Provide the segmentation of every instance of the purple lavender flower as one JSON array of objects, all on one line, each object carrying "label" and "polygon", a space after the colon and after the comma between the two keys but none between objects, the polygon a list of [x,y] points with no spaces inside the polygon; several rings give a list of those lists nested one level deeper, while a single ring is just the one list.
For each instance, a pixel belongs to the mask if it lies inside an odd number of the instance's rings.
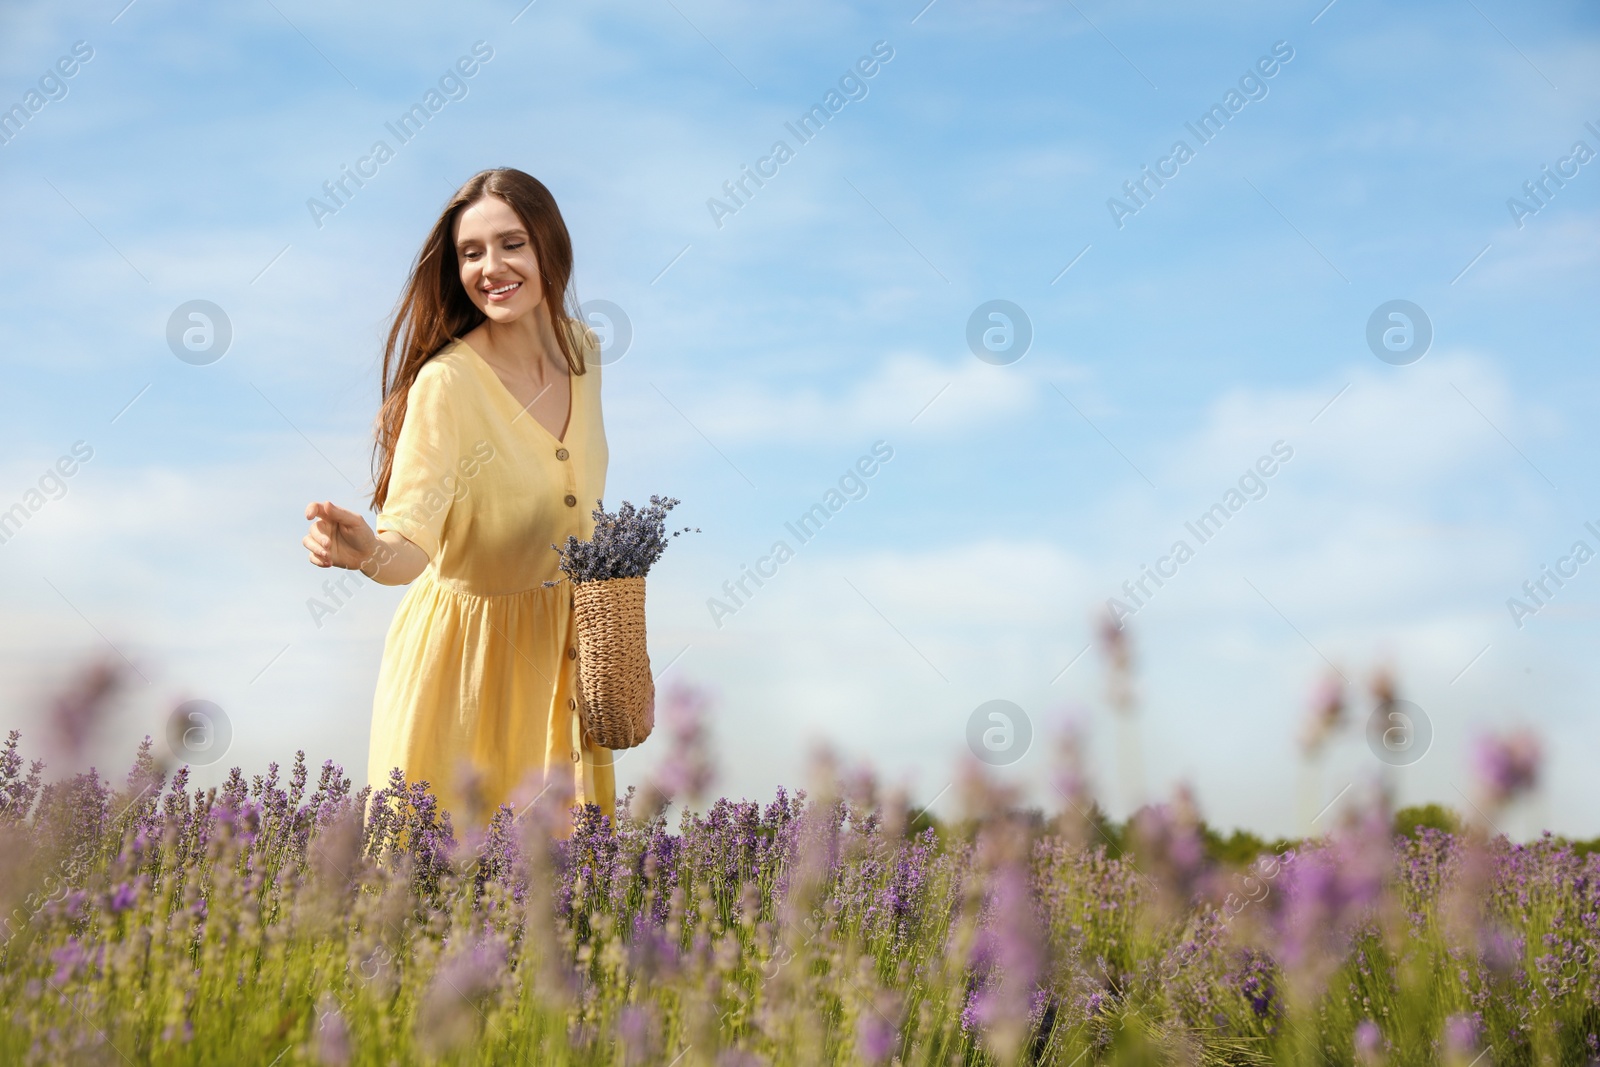
[{"label": "purple lavender flower", "polygon": [[56,906],[58,914],[66,919],[71,923],[78,923],[86,917],[89,899],[87,891],[80,889],[71,889],[63,896]]},{"label": "purple lavender flower", "polygon": [[699,799],[710,785],[714,771],[706,723],[709,701],[704,691],[681,683],[673,684],[663,695],[661,721],[668,735],[669,749],[644,789],[641,801],[647,819],[653,818],[673,800],[680,798]]},{"label": "purple lavender flower", "polygon": [[[590,539],[583,541],[570,534],[564,546],[550,545],[560,553],[559,565],[564,574],[575,583],[645,575],[663,552],[669,536],[665,528],[666,513],[681,502],[677,499],[651,495],[651,506],[639,510],[625,500],[614,515],[603,510],[603,502],[598,500],[592,515],[596,525]],[[673,538],[691,530],[686,528],[669,534]],[[545,585],[556,585],[557,581],[547,581]]]},{"label": "purple lavender flower", "polygon": [[1327,740],[1343,723],[1346,706],[1344,679],[1336,674],[1329,674],[1320,681],[1314,693],[1301,737],[1302,748],[1307,757],[1313,757],[1320,751]]},{"label": "purple lavender flower", "polygon": [[436,969],[418,1010],[417,1035],[424,1047],[437,1054],[462,1046],[474,1036],[506,974],[507,946],[496,938],[473,938],[468,944],[448,946]]},{"label": "purple lavender flower", "polygon": [[316,1062],[327,1067],[346,1067],[352,1056],[351,1041],[349,1031],[338,1005],[331,993],[324,991],[318,1003],[318,1023],[313,1052]]},{"label": "purple lavender flower", "polygon": [[898,1046],[898,1029],[880,1007],[870,1006],[859,1015],[857,1022],[856,1050],[861,1060],[868,1064],[882,1064],[887,1062]]},{"label": "purple lavender flower", "polygon": [[619,1014],[617,1032],[625,1054],[625,1061],[628,1065],[645,1064],[650,1060],[652,1048],[653,1021],[649,1010],[641,1005],[629,1004],[623,1008]]},{"label": "purple lavender flower", "polygon": [[132,908],[137,900],[137,891],[134,885],[126,881],[118,884],[111,893],[107,903],[107,908],[112,915],[117,915]]},{"label": "purple lavender flower", "polygon": [[1031,889],[1020,827],[1011,824],[986,830],[979,842],[979,861],[988,867],[984,908],[968,964],[974,987],[962,1015],[963,1027],[979,1031],[1001,1062],[1009,1062],[1023,1045],[1033,1019],[1038,984],[1046,968],[1046,942]]},{"label": "purple lavender flower", "polygon": [[1246,947],[1238,955],[1239,968],[1228,973],[1225,979],[1249,1004],[1255,1018],[1275,1021],[1283,1011],[1275,978],[1276,968],[1270,958],[1263,953]]},{"label": "purple lavender flower", "polygon": [[1292,986],[1303,998],[1313,995],[1344,954],[1357,927],[1371,917],[1392,874],[1394,863],[1386,809],[1380,804],[1344,825],[1329,842],[1290,854],[1284,862],[1280,878],[1282,885],[1277,916],[1279,960],[1295,981]]},{"label": "purple lavender flower", "polygon": [[1451,1060],[1458,1060],[1472,1055],[1477,1049],[1481,1020],[1474,1015],[1454,1014],[1446,1018],[1443,1029],[1443,1039],[1446,1055]]},{"label": "purple lavender flower", "polygon": [[1130,823],[1132,839],[1140,867],[1154,877],[1161,888],[1169,897],[1168,904],[1173,907],[1187,907],[1203,886],[1209,867],[1200,830],[1200,820],[1191,789],[1181,784],[1172,803],[1144,807],[1135,813]]},{"label": "purple lavender flower", "polygon": [[109,704],[124,680],[124,670],[106,658],[85,667],[53,704],[49,718],[55,743],[69,762],[85,749],[107,713]]},{"label": "purple lavender flower", "polygon": [[1363,1019],[1356,1027],[1353,1034],[1353,1047],[1357,1064],[1363,1067],[1374,1067],[1382,1061],[1383,1041],[1382,1034],[1377,1024],[1371,1019]]},{"label": "purple lavender flower", "polygon": [[1114,614],[1107,610],[1098,617],[1096,629],[1107,670],[1106,680],[1108,701],[1114,711],[1122,715],[1132,714],[1135,702],[1133,687],[1133,661],[1131,645],[1126,628]]},{"label": "purple lavender flower", "polygon": [[1064,716],[1057,723],[1054,740],[1056,758],[1052,782],[1055,791],[1066,804],[1061,825],[1072,843],[1080,847],[1094,845],[1096,834],[1089,817],[1095,803],[1089,775],[1085,765],[1087,714],[1075,709],[1070,715]]},{"label": "purple lavender flower", "polygon": [[11,730],[0,754],[0,825],[15,825],[27,817],[40,790],[44,763],[38,760],[33,761],[25,778],[20,775],[25,761],[18,751],[20,736],[19,731]]},{"label": "purple lavender flower", "polygon": [[51,960],[57,966],[50,983],[58,988],[73,979],[88,963],[89,955],[81,941],[76,937],[70,937],[66,943],[52,951]]},{"label": "purple lavender flower", "polygon": [[1479,784],[1491,806],[1501,807],[1537,786],[1542,755],[1538,738],[1530,731],[1525,729],[1503,735],[1491,734],[1480,737],[1474,750],[1475,764]]}]

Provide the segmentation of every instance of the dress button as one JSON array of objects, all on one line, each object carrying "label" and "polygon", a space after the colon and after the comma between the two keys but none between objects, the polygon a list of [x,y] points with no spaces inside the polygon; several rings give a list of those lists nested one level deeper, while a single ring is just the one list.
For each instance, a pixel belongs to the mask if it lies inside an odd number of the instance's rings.
[{"label": "dress button", "polygon": [[574,750],[571,755],[572,762],[576,764],[581,761],[581,757],[578,751]]},{"label": "dress button", "polygon": [[573,647],[569,647],[567,651],[567,657],[570,659],[575,659],[577,656],[576,649]]},{"label": "dress button", "polygon": [[557,448],[555,455],[558,460],[564,461],[569,458],[569,452],[564,448]]},{"label": "dress button", "polygon": [[568,703],[569,710],[576,710],[576,702],[575,698],[569,698]]},{"label": "dress button", "polygon": [[575,495],[571,494],[567,494],[564,499],[565,504],[570,507],[575,507],[577,502]]}]

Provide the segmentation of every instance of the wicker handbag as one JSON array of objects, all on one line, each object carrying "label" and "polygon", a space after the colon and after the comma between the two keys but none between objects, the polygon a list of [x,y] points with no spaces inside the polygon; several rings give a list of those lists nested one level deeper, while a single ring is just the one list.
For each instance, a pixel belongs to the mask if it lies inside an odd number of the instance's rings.
[{"label": "wicker handbag", "polygon": [[645,578],[640,576],[573,583],[573,601],[578,653],[578,705],[585,743],[614,750],[635,747],[646,739],[653,729],[655,689],[647,652],[645,624]]}]

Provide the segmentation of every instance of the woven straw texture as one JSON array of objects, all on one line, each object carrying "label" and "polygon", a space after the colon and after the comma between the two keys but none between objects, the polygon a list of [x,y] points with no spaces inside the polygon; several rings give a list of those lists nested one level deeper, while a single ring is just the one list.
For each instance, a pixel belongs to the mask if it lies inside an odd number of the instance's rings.
[{"label": "woven straw texture", "polygon": [[648,659],[645,625],[645,580],[644,576],[575,583],[573,596],[578,651],[580,716],[587,743],[615,750],[640,745],[653,730],[655,689]]}]

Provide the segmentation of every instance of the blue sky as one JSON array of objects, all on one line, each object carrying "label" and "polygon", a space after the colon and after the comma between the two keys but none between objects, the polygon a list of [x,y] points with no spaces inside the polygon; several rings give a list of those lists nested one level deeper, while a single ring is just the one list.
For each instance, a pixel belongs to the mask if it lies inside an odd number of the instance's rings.
[{"label": "blue sky", "polygon": [[[1308,777],[1294,743],[1310,691],[1333,668],[1359,688],[1384,663],[1433,725],[1427,755],[1390,773],[1401,799],[1465,804],[1467,744],[1479,730],[1525,723],[1541,731],[1549,757],[1543,793],[1508,829],[1600,834],[1600,787],[1583,758],[1598,740],[1600,562],[1584,566],[1518,627],[1505,603],[1600,522],[1594,466],[1598,160],[1583,164],[1518,221],[1506,204],[1584,143],[1600,152],[1600,16],[1582,3],[1145,3],[609,4],[319,5],[290,0],[213,9],[117,0],[83,7],[12,5],[0,17],[0,106],[15,104],[81,40],[94,52],[0,151],[6,256],[0,262],[0,511],[17,503],[80,440],[94,453],[0,550],[0,719],[27,729],[69,665],[113,648],[138,666],[106,762],[185,698],[215,700],[233,721],[232,761],[253,768],[296,749],[362,768],[381,641],[401,591],[367,585],[318,629],[305,605],[325,580],[298,548],[308,499],[364,502],[380,340],[411,259],[451,189],[482,166],[517,165],[550,185],[574,235],[579,296],[624,308],[634,341],[604,373],[612,501],[669,492],[702,533],[676,541],[650,580],[651,655],[673,677],[712,689],[723,791],[759,796],[803,779],[806,746],[824,737],[944,810],[971,714],[985,700],[1013,700],[1033,722],[1036,743],[1002,773],[1048,804],[1049,724],[1068,713],[1088,723],[1096,782],[1118,814],[1135,792],[1119,765],[1091,619],[1280,440],[1294,455],[1133,617],[1146,797],[1188,780],[1214,821],[1282,834],[1381,767],[1352,727]],[[706,604],[880,439],[895,455],[745,606],[717,624]],[[174,308],[199,298],[224,308],[234,337],[223,359],[201,367],[175,359],[164,334]],[[1395,298],[1420,305],[1434,329],[1426,356],[1404,366],[1378,360],[1365,341],[1369,315]],[[1018,362],[978,360],[965,339],[973,309],[997,298],[1022,307],[1034,339]],[[479,42],[494,53],[406,145],[385,130]],[[880,42],[893,54],[808,144],[786,130]],[[706,203],[781,138],[795,154],[720,227]],[[383,137],[396,151],[334,215],[315,220],[306,203]],[[1275,49],[1292,53],[1207,144],[1188,130]],[[1107,202],[1181,140],[1193,154],[1120,228]],[[655,755],[648,746],[618,766],[622,782],[637,781]]]}]

